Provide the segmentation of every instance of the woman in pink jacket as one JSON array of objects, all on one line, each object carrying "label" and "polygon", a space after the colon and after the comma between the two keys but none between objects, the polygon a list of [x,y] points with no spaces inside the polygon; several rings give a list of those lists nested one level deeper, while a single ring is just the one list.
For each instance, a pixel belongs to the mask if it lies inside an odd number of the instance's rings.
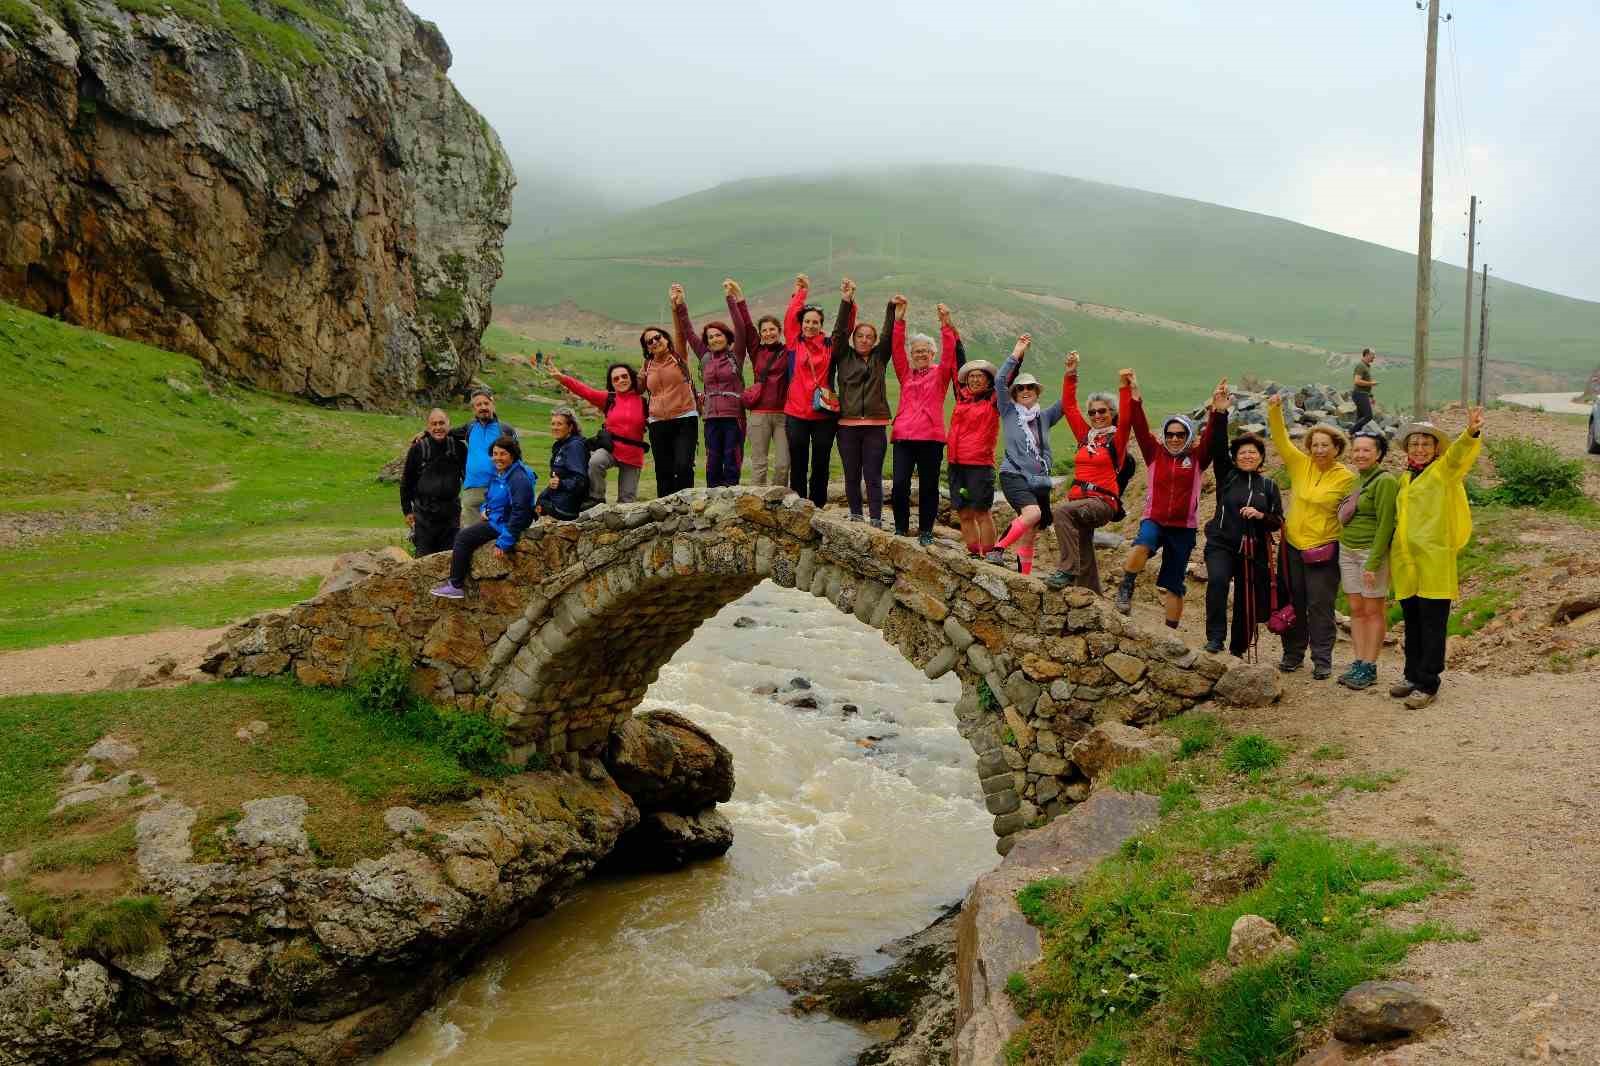
[{"label": "woman in pink jacket", "polygon": [[957,340],[946,304],[936,305],[941,327],[941,358],[935,363],[933,338],[923,333],[907,336],[905,319],[908,303],[904,295],[895,295],[896,318],[893,330],[892,361],[900,388],[899,405],[893,423],[892,446],[893,477],[892,504],[896,534],[910,536],[910,482],[914,472],[919,480],[918,543],[931,546],[940,493],[940,478],[946,435],[944,424],[945,395],[956,373],[955,347]]},{"label": "woman in pink jacket", "polygon": [[739,483],[746,425],[742,395],[744,388],[743,369],[754,338],[742,325],[749,317],[747,307],[741,317],[742,291],[730,277],[722,282],[732,326],[723,321],[710,321],[697,335],[690,320],[682,284],[672,284],[670,295],[678,344],[686,344],[698,357],[702,376],[703,422],[706,447],[706,483],[708,487],[731,486]]}]

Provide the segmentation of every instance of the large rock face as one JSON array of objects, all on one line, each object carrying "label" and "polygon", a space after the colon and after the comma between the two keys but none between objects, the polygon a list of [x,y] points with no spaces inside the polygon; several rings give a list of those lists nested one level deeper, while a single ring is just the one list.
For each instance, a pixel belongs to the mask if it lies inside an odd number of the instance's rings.
[{"label": "large rock face", "polygon": [[451,53],[434,25],[416,18],[397,0],[322,0],[302,18],[273,3],[179,4],[152,15],[131,12],[114,0],[78,0],[66,6],[15,0],[0,6],[0,297],[78,324],[189,353],[228,377],[330,403],[387,406],[463,385],[476,367],[509,216],[513,172],[497,137],[446,78]]}]

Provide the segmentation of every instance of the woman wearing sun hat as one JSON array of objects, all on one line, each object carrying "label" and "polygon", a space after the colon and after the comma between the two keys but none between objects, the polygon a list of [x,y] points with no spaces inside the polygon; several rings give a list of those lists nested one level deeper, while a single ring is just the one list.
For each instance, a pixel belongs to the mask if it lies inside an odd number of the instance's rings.
[{"label": "woman wearing sun hat", "polygon": [[999,475],[1002,494],[1018,515],[1005,535],[994,546],[1001,551],[1015,545],[1020,573],[1031,573],[1037,529],[1050,527],[1053,454],[1050,441],[1050,430],[1064,415],[1060,400],[1046,407],[1040,407],[1041,384],[1033,374],[1018,373],[1031,345],[1031,334],[1020,335],[1012,352],[1001,366],[997,388],[1004,449]]},{"label": "woman wearing sun hat", "polygon": [[1466,430],[1452,443],[1443,431],[1429,422],[1411,423],[1401,433],[1408,463],[1396,499],[1396,526],[1391,552],[1392,584],[1404,616],[1404,679],[1389,690],[1392,697],[1403,698],[1408,709],[1423,709],[1435,700],[1445,664],[1447,630],[1452,601],[1459,595],[1456,556],[1471,538],[1472,524],[1464,483],[1481,450],[1482,408],[1469,410]]},{"label": "woman wearing sun hat", "polygon": [[1272,443],[1282,457],[1291,482],[1292,500],[1287,509],[1281,549],[1285,554],[1290,598],[1296,616],[1291,627],[1282,634],[1283,652],[1278,669],[1286,673],[1300,669],[1309,646],[1315,679],[1324,680],[1332,676],[1332,653],[1336,635],[1334,605],[1340,582],[1338,543],[1342,530],[1337,510],[1356,482],[1355,472],[1338,462],[1349,444],[1342,428],[1330,423],[1319,423],[1306,432],[1304,450],[1289,439],[1283,413],[1283,393],[1268,397],[1268,420]]}]

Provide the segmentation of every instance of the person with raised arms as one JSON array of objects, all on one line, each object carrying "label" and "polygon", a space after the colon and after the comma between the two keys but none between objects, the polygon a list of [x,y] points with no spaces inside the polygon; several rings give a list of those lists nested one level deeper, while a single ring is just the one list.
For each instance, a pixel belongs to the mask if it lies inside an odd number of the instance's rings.
[{"label": "person with raised arms", "polygon": [[905,296],[896,296],[892,344],[893,367],[901,390],[893,425],[892,508],[897,535],[910,536],[910,482],[914,473],[919,482],[918,537],[921,546],[932,545],[937,516],[946,437],[944,418],[945,393],[955,378],[958,362],[956,351],[958,340],[950,320],[950,309],[941,302],[936,308],[941,327],[941,349],[936,362],[934,338],[922,333],[907,335]]},{"label": "person with raised arms", "polygon": [[[838,397],[837,445],[843,466],[849,521],[863,522],[863,494],[870,525],[882,529],[883,469],[887,451],[887,427],[892,420],[887,394],[886,377],[891,358],[892,332],[901,295],[887,303],[882,331],[865,322],[855,323],[849,334],[849,345],[834,350],[828,373],[828,389]],[[844,303],[850,305],[850,318],[855,319],[855,283],[846,277],[841,286]]]},{"label": "person with raised arms", "polygon": [[739,483],[746,426],[742,395],[744,390],[743,371],[752,340],[752,332],[744,328],[738,305],[743,300],[737,284],[730,277],[722,282],[732,326],[723,321],[711,321],[696,335],[691,322],[682,285],[674,284],[670,290],[677,344],[680,349],[686,344],[699,359],[702,387],[707,487],[731,486]]},{"label": "person with raised arms", "polygon": [[1118,414],[1129,407],[1132,370],[1120,370],[1119,397],[1103,392],[1091,393],[1087,401],[1087,418],[1079,411],[1076,392],[1080,357],[1076,350],[1068,352],[1061,405],[1079,447],[1074,460],[1073,481],[1066,498],[1056,505],[1053,514],[1059,556],[1058,569],[1045,579],[1048,586],[1059,591],[1075,584],[1100,594],[1102,589],[1093,542],[1094,530],[1122,516],[1121,494],[1133,472],[1133,461],[1128,449],[1129,422]]},{"label": "person with raised arms", "polygon": [[[1205,606],[1206,652],[1219,653],[1226,643],[1231,654],[1242,658],[1256,642],[1260,623],[1269,617],[1273,575],[1270,552],[1272,535],[1283,523],[1283,506],[1279,486],[1262,472],[1267,450],[1266,441],[1253,433],[1242,433],[1230,443],[1227,433],[1232,394],[1222,387],[1213,398],[1208,436],[1216,482],[1216,509],[1206,527],[1204,558],[1207,578]],[[1233,614],[1230,632],[1228,606],[1230,587],[1233,595]]]},{"label": "person with raised arms", "polygon": [[672,339],[660,327],[648,327],[639,334],[644,363],[640,373],[648,398],[648,432],[651,449],[654,453],[658,498],[694,486],[694,460],[699,432],[699,403],[686,357],[674,347]]},{"label": "person with raised arms", "polygon": [[821,307],[806,302],[810,284],[806,274],[798,274],[784,321],[787,362],[787,386],[784,408],[792,490],[820,508],[826,505],[831,454],[837,429],[839,402],[829,383],[834,352],[843,350],[853,324],[854,300],[842,300],[832,337],[823,335],[824,312]]},{"label": "person with raised arms", "polygon": [[783,340],[783,324],[778,318],[767,314],[752,323],[749,306],[736,282],[735,330],[751,340],[747,341],[753,382],[743,390],[742,399],[746,421],[745,459],[750,469],[751,483],[758,486],[788,484],[790,468],[784,409],[787,394],[789,365]]},{"label": "person with raised arms", "polygon": [[951,502],[957,513],[968,554],[1000,565],[1005,554],[995,548],[996,534],[992,512],[995,489],[995,452],[1001,429],[995,366],[986,360],[966,360],[964,343],[949,316],[941,320],[941,341],[947,352],[953,346],[957,372],[952,384],[955,403],[950,419],[948,437],[948,470]]},{"label": "person with raised arms", "polygon": [[1015,544],[1019,571],[1025,575],[1032,572],[1035,540],[1038,528],[1048,528],[1052,520],[1051,500],[1053,459],[1049,430],[1062,418],[1063,408],[1059,401],[1045,408],[1038,405],[1042,389],[1035,375],[1019,372],[1032,343],[1031,334],[1022,333],[1000,370],[998,386],[1000,423],[1005,441],[1000,470],[1001,493],[1017,514],[1006,534],[994,545],[1001,552]]}]

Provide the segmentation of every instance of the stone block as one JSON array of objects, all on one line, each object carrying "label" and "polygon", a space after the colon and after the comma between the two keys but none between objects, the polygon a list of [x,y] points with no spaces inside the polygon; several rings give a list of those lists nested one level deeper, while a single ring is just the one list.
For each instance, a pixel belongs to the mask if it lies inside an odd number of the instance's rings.
[{"label": "stone block", "polygon": [[1017,669],[1006,680],[1004,686],[1004,696],[1009,703],[1026,712],[1031,712],[1035,702],[1042,691],[1039,685],[1029,680],[1023,671]]},{"label": "stone block", "polygon": [[930,660],[924,668],[924,675],[930,679],[936,679],[948,673],[955,665],[959,654],[955,648],[950,646],[945,646]]},{"label": "stone block", "polygon": [[958,652],[966,652],[973,644],[975,639],[972,634],[955,619],[948,617],[943,620],[943,629],[946,637]]},{"label": "stone block", "polygon": [[1008,706],[1004,707],[1003,714],[1004,718],[1015,739],[1015,743],[1022,749],[1027,749],[1033,747],[1034,731],[1014,706]]},{"label": "stone block", "polygon": [[972,644],[967,649],[966,653],[970,664],[979,674],[989,674],[994,668],[993,658],[987,649],[982,644]]},{"label": "stone block", "polygon": [[1102,661],[1104,666],[1126,684],[1134,684],[1144,675],[1147,668],[1145,661],[1119,651],[1107,654]]},{"label": "stone block", "polygon": [[1069,767],[1067,759],[1057,755],[1050,755],[1043,752],[1035,752],[1027,763],[1027,772],[1051,776],[1058,776],[1065,773]]},{"label": "stone block", "polygon": [[1089,780],[1096,780],[1118,767],[1131,764],[1156,755],[1171,756],[1176,754],[1178,743],[1175,738],[1151,736],[1134,727],[1116,722],[1105,722],[1098,725],[1074,745],[1071,751],[1071,760]]},{"label": "stone block", "polygon": [[986,795],[985,802],[988,812],[995,815],[1003,815],[1018,810],[1021,801],[1019,795],[1015,790],[1008,788],[1002,791]]},{"label": "stone block", "polygon": [[1037,681],[1050,681],[1061,677],[1065,669],[1060,662],[1032,653],[1022,656],[1022,667],[1027,676]]}]

